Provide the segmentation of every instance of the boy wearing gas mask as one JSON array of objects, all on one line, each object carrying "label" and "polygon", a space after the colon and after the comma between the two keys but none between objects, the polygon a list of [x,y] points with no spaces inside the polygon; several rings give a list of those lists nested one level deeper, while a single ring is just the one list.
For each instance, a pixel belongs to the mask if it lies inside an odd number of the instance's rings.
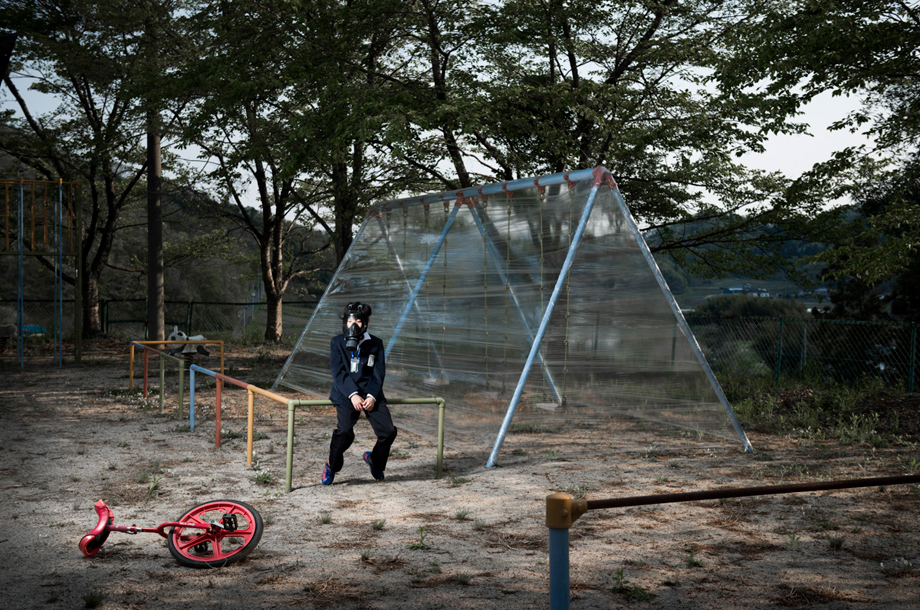
[{"label": "boy wearing gas mask", "polygon": [[336,473],[341,470],[344,462],[343,454],[351,446],[355,437],[353,428],[364,411],[377,437],[373,450],[363,453],[363,459],[368,465],[373,478],[379,482],[384,480],[384,474],[391,446],[397,435],[383,390],[385,374],[385,357],[383,341],[367,332],[372,309],[370,305],[354,302],[347,304],[343,313],[343,333],[332,338],[330,346],[330,363],[333,382],[330,399],[335,405],[337,416],[337,427],[332,435],[328,460],[323,469],[321,479],[323,485],[331,485]]}]

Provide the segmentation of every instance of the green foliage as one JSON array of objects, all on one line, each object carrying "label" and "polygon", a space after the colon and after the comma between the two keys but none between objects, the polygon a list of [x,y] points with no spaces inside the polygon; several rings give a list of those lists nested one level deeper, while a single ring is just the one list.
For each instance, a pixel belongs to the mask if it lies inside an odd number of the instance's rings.
[{"label": "green foliage", "polygon": [[262,471],[256,474],[251,478],[252,482],[255,484],[263,486],[268,486],[274,483],[275,479],[271,473]]},{"label": "green foliage", "polygon": [[419,540],[416,542],[406,545],[406,548],[412,550],[425,550],[429,548],[429,547],[425,542],[426,535],[424,526],[419,526],[418,530]]},{"label": "green foliage", "polygon": [[704,566],[704,562],[695,556],[695,551],[691,550],[688,556],[684,560],[684,562],[688,568],[695,568]]},{"label": "green foliage", "polygon": [[[759,18],[732,31],[733,44],[741,52],[724,58],[714,77],[727,97],[734,101],[744,99],[752,85],[765,92],[786,115],[823,93],[860,96],[864,104],[830,128],[861,131],[874,138],[871,152],[865,146],[836,152],[833,158],[805,175],[799,183],[844,180],[843,188],[827,198],[852,193],[866,215],[851,226],[820,222],[833,248],[815,259],[830,264],[829,274],[850,284],[841,288],[835,302],[850,301],[843,308],[858,312],[871,302],[871,294],[860,301],[852,291],[868,291],[893,279],[917,265],[917,238],[920,234],[916,189],[918,170],[916,143],[920,138],[920,90],[914,85],[920,75],[920,59],[914,49],[920,48],[917,4],[898,0],[861,0],[829,3],[819,0],[763,3]],[[913,199],[900,196],[898,186],[913,182]],[[888,199],[884,209],[866,209],[872,199]],[[888,173],[879,172],[885,161],[890,163]],[[878,314],[871,305],[864,315]]]},{"label": "green foliage", "polygon": [[623,568],[620,568],[614,573],[610,575],[613,581],[612,592],[626,596],[630,601],[650,601],[655,595],[638,586],[633,584],[625,577]]}]

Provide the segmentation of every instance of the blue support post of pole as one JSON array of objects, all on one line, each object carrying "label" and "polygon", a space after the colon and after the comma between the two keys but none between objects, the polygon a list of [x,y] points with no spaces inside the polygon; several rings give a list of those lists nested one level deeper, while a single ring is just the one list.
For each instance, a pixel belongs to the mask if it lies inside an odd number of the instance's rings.
[{"label": "blue support post of pole", "polygon": [[486,467],[490,468],[494,466],[500,449],[506,436],[522,393],[531,368],[539,350],[550,320],[570,269],[574,260],[574,256],[583,235],[600,186],[596,180],[587,199],[581,219],[570,244],[568,252],[542,320],[532,344],[530,352],[524,366],[515,391],[512,397],[489,458]]},{"label": "blue support post of pole", "polygon": [[[412,290],[411,284],[406,274],[402,261],[397,252],[393,248],[386,225],[382,218],[378,217],[378,224],[390,255],[394,259],[406,286],[407,293],[411,294]],[[433,341],[429,340],[429,347],[434,354],[437,360],[437,364],[442,376],[446,375],[441,356],[440,351],[437,346]],[[414,307],[417,315],[422,316],[422,312],[416,300]]]},{"label": "blue support post of pole", "polygon": [[545,500],[546,511],[545,520],[549,533],[550,606],[550,610],[568,610],[570,601],[569,536],[569,530],[574,522],[589,509],[587,499],[574,500],[569,494],[557,492],[547,496]]},{"label": "blue support post of pole", "polygon": [[550,582],[550,610],[569,610],[570,594],[569,534],[569,529],[549,528],[549,560]]},{"label": "blue support post of pole", "polygon": [[436,243],[409,299],[392,333],[389,341],[385,350],[385,356],[389,358],[393,346],[399,335],[408,315],[416,301],[437,256],[445,240],[453,222],[460,208],[459,202],[454,206]]},{"label": "blue support post of pole", "polygon": [[[487,253],[503,284],[508,290],[513,306],[521,324],[527,335],[528,339],[532,342],[534,338],[531,327],[527,320],[517,295],[504,272],[499,262],[501,258],[488,235],[485,225],[481,216],[482,210],[476,204],[471,209],[474,220],[486,244]],[[544,356],[538,352],[537,356],[547,382],[557,402],[561,404],[562,399],[551,373],[545,365]]]}]

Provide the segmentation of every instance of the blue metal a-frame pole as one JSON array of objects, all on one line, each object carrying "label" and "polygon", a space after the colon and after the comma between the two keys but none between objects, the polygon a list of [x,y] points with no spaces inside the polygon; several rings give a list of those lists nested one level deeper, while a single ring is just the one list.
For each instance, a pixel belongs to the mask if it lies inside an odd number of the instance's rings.
[{"label": "blue metal a-frame pole", "polygon": [[[539,327],[512,398],[509,405],[486,466],[490,468],[494,466],[499,452],[509,428],[520,399],[531,368],[538,353],[557,302],[572,265],[574,257],[583,235],[599,189],[601,181],[596,176],[595,183],[590,192],[580,221],[570,244],[567,255]],[[606,174],[606,169],[601,171]]]},{"label": "blue metal a-frame pole", "polygon": [[389,359],[392,348],[396,341],[407,318],[416,301],[437,256],[441,247],[446,239],[455,218],[461,206],[459,200],[454,206],[436,243],[409,299],[395,327],[385,350],[385,356]]},{"label": "blue metal a-frame pole", "polygon": [[[524,313],[519,300],[500,264],[501,258],[490,238],[481,215],[482,211],[477,204],[471,207],[472,215],[485,243],[488,256],[496,270],[503,284],[507,289],[514,308],[522,327],[527,334],[528,341],[532,344],[534,340],[533,332]],[[556,401],[561,404],[562,399],[550,371],[546,365],[542,354],[538,352],[537,356],[547,382],[552,391]]]}]

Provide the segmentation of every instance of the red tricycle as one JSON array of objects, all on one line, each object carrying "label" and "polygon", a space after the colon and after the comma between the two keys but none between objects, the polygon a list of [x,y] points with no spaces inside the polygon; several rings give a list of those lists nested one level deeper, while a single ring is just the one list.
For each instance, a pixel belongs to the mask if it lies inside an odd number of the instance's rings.
[{"label": "red tricycle", "polygon": [[186,512],[176,522],[167,522],[155,527],[122,526],[114,524],[114,512],[100,499],[95,505],[99,520],[95,528],[81,539],[79,546],[85,556],[91,557],[97,554],[111,532],[122,532],[130,534],[141,532],[156,533],[167,539],[169,549],[174,558],[182,565],[195,568],[218,568],[242,560],[256,547],[263,533],[263,521],[257,510],[243,502],[231,500],[217,500],[198,505]]}]

